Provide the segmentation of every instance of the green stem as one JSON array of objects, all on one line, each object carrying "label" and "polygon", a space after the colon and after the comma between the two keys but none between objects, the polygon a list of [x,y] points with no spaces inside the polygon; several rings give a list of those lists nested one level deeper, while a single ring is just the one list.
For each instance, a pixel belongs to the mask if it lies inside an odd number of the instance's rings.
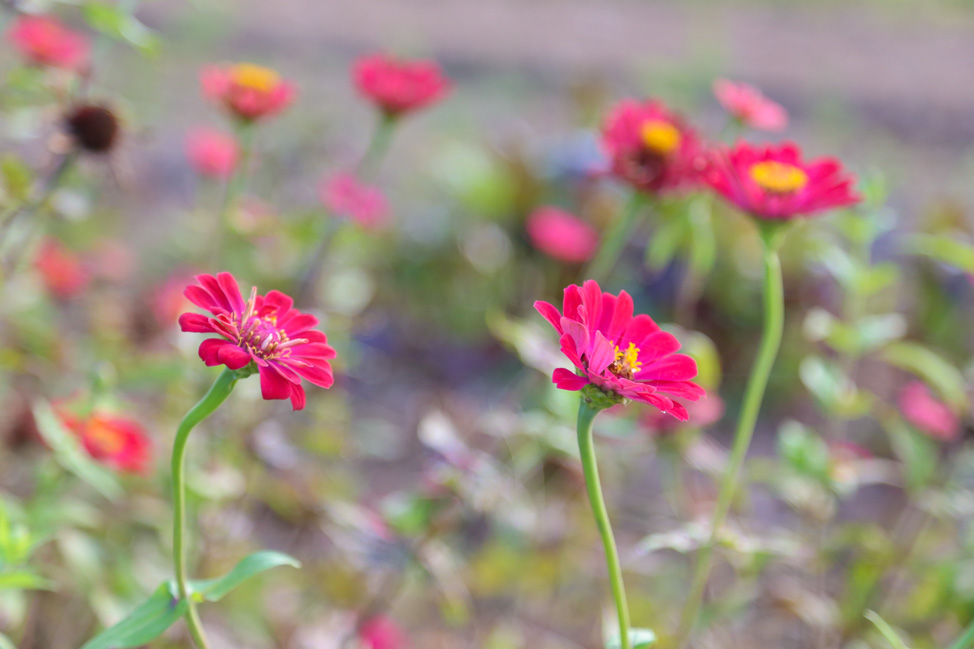
[{"label": "green stem", "polygon": [[712,209],[712,198],[708,195],[702,195],[691,202],[687,216],[689,223],[691,239],[689,257],[686,262],[680,289],[677,295],[674,313],[674,321],[688,329],[693,329],[696,310],[714,263],[716,254],[716,241],[711,217]]},{"label": "green stem", "polygon": [[721,481],[716,505],[713,513],[709,539],[699,550],[689,594],[682,613],[675,646],[680,649],[686,646],[697,618],[711,569],[713,552],[721,529],[729,512],[761,407],[763,398],[780,345],[783,331],[784,312],[782,276],[776,243],[769,234],[765,239],[764,262],[764,324],[761,344],[748,381],[727,469]]},{"label": "green stem", "polygon": [[596,256],[586,269],[585,279],[595,279],[602,282],[614,267],[626,243],[631,237],[636,224],[639,211],[643,204],[643,195],[638,192],[633,192],[622,213],[612,224],[604,237]]},{"label": "green stem", "polygon": [[240,195],[246,186],[253,150],[256,128],[254,124],[249,122],[241,122],[237,130],[240,147],[240,158],[237,165],[226,183],[219,218],[215,240],[218,254],[222,251],[224,237],[231,231],[230,224],[230,215],[239,202]]},{"label": "green stem", "polygon": [[209,649],[194,600],[189,592],[185,552],[185,527],[186,491],[184,470],[185,466],[185,450],[189,436],[194,427],[215,411],[231,393],[238,378],[237,372],[229,369],[224,369],[203,398],[185,415],[178,428],[172,454],[173,514],[174,518],[173,545],[174,565],[180,598],[187,602],[187,613],[186,622],[191,636],[199,649]]},{"label": "green stem", "polygon": [[623,582],[619,558],[601,487],[593,439],[593,422],[599,410],[590,406],[583,397],[580,401],[577,423],[577,431],[580,454],[585,478],[586,486],[595,521],[603,543],[611,588],[618,616],[621,649],[631,649],[629,612]]},{"label": "green stem", "polygon": [[373,133],[368,146],[357,166],[356,173],[360,179],[367,177],[376,169],[388,150],[395,127],[399,119],[383,113]]},{"label": "green stem", "polygon": [[974,620],[972,620],[958,638],[948,649],[967,649],[974,641]]}]

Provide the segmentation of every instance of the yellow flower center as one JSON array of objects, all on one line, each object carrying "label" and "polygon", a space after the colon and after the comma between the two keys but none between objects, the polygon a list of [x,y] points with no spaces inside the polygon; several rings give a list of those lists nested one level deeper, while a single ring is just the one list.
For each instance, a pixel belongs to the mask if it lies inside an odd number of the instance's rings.
[{"label": "yellow flower center", "polygon": [[620,350],[619,345],[615,346],[615,361],[608,366],[609,371],[618,376],[632,379],[635,374],[640,371],[642,364],[638,359],[639,349],[631,341],[626,351]]},{"label": "yellow flower center", "polygon": [[234,84],[249,89],[261,92],[269,92],[275,88],[279,82],[279,76],[275,71],[265,67],[247,63],[241,63],[232,67],[230,75]]},{"label": "yellow flower center", "polygon": [[114,455],[121,451],[124,445],[124,441],[123,436],[116,429],[99,418],[95,417],[88,422],[85,433],[85,436],[93,446],[106,455]]},{"label": "yellow flower center", "polygon": [[793,165],[771,160],[755,163],[750,169],[750,175],[755,182],[769,192],[783,194],[791,193],[802,189],[808,183],[808,176],[803,170]]},{"label": "yellow flower center", "polygon": [[665,155],[671,152],[681,145],[682,136],[679,130],[670,122],[659,120],[649,120],[642,124],[640,131],[642,141],[646,148],[660,155]]}]

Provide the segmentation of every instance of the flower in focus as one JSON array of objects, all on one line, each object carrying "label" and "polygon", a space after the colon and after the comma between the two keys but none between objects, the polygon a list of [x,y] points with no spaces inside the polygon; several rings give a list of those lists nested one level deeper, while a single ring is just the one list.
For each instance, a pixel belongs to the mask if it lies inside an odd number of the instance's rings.
[{"label": "flower in focus", "polygon": [[536,210],[527,218],[526,229],[533,246],[553,258],[570,263],[581,263],[590,259],[598,247],[598,235],[595,229],[587,223],[568,213],[553,207],[546,206]]},{"label": "flower in focus", "polygon": [[78,255],[65,247],[55,239],[48,238],[41,242],[34,260],[34,266],[39,273],[46,288],[51,294],[60,299],[68,299],[76,296],[86,289],[90,281],[90,274],[82,260]]},{"label": "flower in focus", "polygon": [[363,183],[350,173],[342,173],[325,180],[319,188],[320,199],[325,207],[334,215],[353,220],[366,228],[377,228],[387,221],[389,214],[389,205],[383,193],[376,187]]},{"label": "flower in focus", "polygon": [[292,84],[281,79],[277,72],[268,68],[248,63],[239,63],[223,67],[207,67],[202,70],[200,78],[204,95],[222,106],[234,116],[246,122],[251,122],[278,113],[292,102],[295,90]]},{"label": "flower in focus", "polygon": [[807,216],[831,209],[853,205],[862,199],[851,190],[855,178],[846,172],[838,160],[830,157],[804,162],[799,148],[794,143],[756,147],[743,141],[728,150],[715,151],[711,156],[705,177],[708,184],[717,192],[744,212],[761,219],[774,220],[786,220],[799,216]]},{"label": "flower in focus", "polygon": [[9,29],[9,36],[15,47],[26,60],[32,64],[74,70],[82,68],[86,63],[89,53],[89,43],[85,36],[68,28],[54,18],[45,16],[20,15]]},{"label": "flower in focus", "polygon": [[238,163],[240,155],[239,145],[234,137],[217,130],[209,129],[198,129],[191,132],[187,137],[185,145],[186,156],[194,169],[201,175],[217,178],[227,178],[232,174]]},{"label": "flower in focus", "polygon": [[630,399],[645,402],[682,421],[689,419],[687,409],[671,397],[696,401],[705,395],[704,389],[690,381],[697,375],[696,362],[689,356],[674,353],[682,346],[672,334],[662,331],[648,315],[633,315],[633,300],[624,290],[617,296],[602,292],[596,280],[587,280],[582,287],[571,285],[564,290],[563,311],[544,301],[535,302],[535,308],[561,335],[561,350],[577,368],[577,374],[565,368],[555,369],[552,381],[561,389],[577,391],[591,384],[615,400]]},{"label": "flower in focus", "polygon": [[677,116],[673,114],[660,102],[652,100],[641,103],[634,100],[624,100],[617,105],[608,116],[602,128],[602,145],[611,162],[612,174],[639,190],[650,193],[662,193],[686,188],[696,183],[704,162],[701,144],[696,134]]},{"label": "flower in focus", "polygon": [[934,397],[927,385],[920,381],[911,381],[899,393],[898,402],[899,408],[903,416],[913,427],[935,439],[943,441],[954,441],[960,434],[960,423],[958,415],[951,407]]},{"label": "flower in focus", "polygon": [[87,417],[81,418],[65,414],[60,415],[66,427],[77,435],[87,452],[95,459],[102,463],[124,472],[145,474],[149,467],[151,460],[152,443],[143,427],[133,420],[102,413],[93,413]]},{"label": "flower in focus", "polygon": [[405,634],[393,620],[383,616],[379,616],[371,619],[364,623],[359,632],[359,638],[365,649],[405,649],[407,642]]},{"label": "flower in focus", "polygon": [[[724,416],[725,406],[723,400],[714,393],[697,401],[684,404],[694,429],[703,429],[719,421]],[[687,428],[678,421],[656,410],[648,410],[641,419],[642,426],[654,434],[669,434]]]},{"label": "flower in focus", "polygon": [[358,59],[353,68],[353,81],[360,94],[374,103],[389,117],[396,117],[408,112],[428,106],[443,97],[449,89],[449,82],[435,62],[427,60],[402,60],[383,54],[376,54]]},{"label": "flower in focus", "polygon": [[112,111],[105,106],[94,104],[82,104],[72,108],[66,113],[64,120],[67,130],[76,149],[97,154],[107,153],[112,150],[118,141],[121,129],[118,119]]},{"label": "flower in focus", "polygon": [[713,89],[714,95],[725,110],[738,122],[743,125],[757,130],[774,131],[781,131],[787,126],[788,116],[784,108],[775,102],[768,99],[757,89],[747,84],[739,84],[723,79],[719,79],[714,82]]},{"label": "flower in focus", "polygon": [[183,332],[217,333],[225,339],[206,339],[201,344],[198,353],[207,366],[225,365],[232,370],[239,370],[254,362],[259,373],[263,399],[290,399],[294,410],[300,410],[306,405],[302,378],[325,389],[333,384],[332,369],[328,361],[335,357],[335,350],[327,344],[326,334],[311,328],[318,324],[318,319],[293,308],[293,299],[274,289],[265,296],[258,295],[256,287],[252,288],[248,300],[244,300],[234,277],[225,271],[216,276],[204,274],[196,276],[197,285],[188,285],[184,294],[193,304],[212,313],[213,317],[195,313],[184,313],[178,319]]}]

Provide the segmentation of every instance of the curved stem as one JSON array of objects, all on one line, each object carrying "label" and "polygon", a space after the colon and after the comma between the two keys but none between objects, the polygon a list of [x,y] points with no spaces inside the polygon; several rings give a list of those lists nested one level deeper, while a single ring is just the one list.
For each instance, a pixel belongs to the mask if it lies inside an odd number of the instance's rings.
[{"label": "curved stem", "polygon": [[602,282],[607,274],[612,271],[626,243],[632,235],[639,210],[643,203],[643,196],[638,192],[634,191],[619,217],[613,223],[603,239],[596,256],[586,269],[585,279],[595,279]]},{"label": "curved stem", "polygon": [[172,454],[173,514],[174,518],[173,545],[174,565],[180,598],[187,602],[187,626],[194,641],[199,649],[208,649],[208,645],[194,601],[189,592],[185,553],[185,522],[186,494],[184,468],[185,450],[189,436],[194,427],[216,410],[232,391],[239,376],[234,370],[224,369],[203,398],[185,415],[178,428]]},{"label": "curved stem", "polygon": [[767,384],[782,338],[784,317],[783,288],[780,264],[776,244],[767,237],[765,241],[764,264],[764,324],[761,344],[748,381],[731,452],[729,464],[721,481],[716,505],[713,513],[709,539],[699,550],[689,594],[682,613],[675,646],[681,649],[686,645],[696,620],[710,573],[714,547],[731,505],[754,430]]},{"label": "curved stem", "polygon": [[618,553],[602,492],[593,439],[593,422],[599,411],[591,406],[582,397],[579,407],[577,423],[578,442],[588,495],[597,527],[603,543],[612,593],[618,616],[621,649],[631,649],[629,614]]}]

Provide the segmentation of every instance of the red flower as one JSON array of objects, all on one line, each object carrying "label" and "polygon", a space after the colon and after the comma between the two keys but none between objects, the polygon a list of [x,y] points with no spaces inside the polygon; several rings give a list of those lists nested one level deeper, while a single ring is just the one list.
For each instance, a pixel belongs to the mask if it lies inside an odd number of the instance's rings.
[{"label": "red flower", "polygon": [[581,263],[590,259],[598,246],[598,234],[592,226],[573,215],[553,207],[546,206],[536,210],[527,218],[526,229],[532,245],[553,258],[570,263]]},{"label": "red flower", "polygon": [[281,79],[277,72],[268,68],[248,63],[241,63],[223,67],[207,67],[202,70],[200,78],[204,95],[222,106],[234,116],[244,121],[249,122],[273,115],[283,110],[293,99],[295,92],[293,85]]},{"label": "red flower", "polygon": [[52,17],[41,16],[21,15],[10,28],[9,36],[17,50],[32,64],[74,70],[82,68],[86,62],[89,52],[89,43],[85,36],[68,28]]},{"label": "red flower", "polygon": [[435,62],[426,60],[400,60],[384,54],[374,54],[357,60],[353,68],[353,81],[360,94],[377,105],[387,116],[394,117],[430,105],[443,97],[449,89],[449,82]]},{"label": "red flower", "polygon": [[320,198],[325,207],[336,216],[352,219],[365,228],[371,229],[379,227],[388,219],[389,205],[381,190],[376,187],[363,183],[350,173],[340,173],[324,181],[319,189]]},{"label": "red flower", "polygon": [[838,160],[832,157],[803,162],[800,149],[793,143],[755,147],[742,141],[729,150],[716,151],[712,154],[705,177],[708,184],[726,199],[747,213],[758,218],[773,220],[785,220],[800,216],[807,216],[835,208],[848,206],[858,202],[862,199],[851,191],[855,178],[846,172]]},{"label": "red flower", "polygon": [[86,289],[90,281],[90,274],[81,258],[54,239],[48,238],[41,242],[33,264],[40,274],[44,284],[48,291],[59,299],[68,299],[78,295]]},{"label": "red flower", "polygon": [[772,131],[780,131],[786,127],[788,120],[788,115],[782,106],[766,98],[758,89],[746,84],[738,84],[722,79],[714,81],[713,91],[718,101],[729,114],[742,125],[759,130]]},{"label": "red flower", "polygon": [[660,102],[651,100],[641,103],[635,100],[624,100],[615,107],[606,119],[602,131],[602,145],[610,160],[612,174],[639,190],[650,193],[661,193],[682,189],[694,184],[704,163],[700,142],[695,132]]},{"label": "red flower", "polygon": [[214,129],[197,129],[189,134],[186,141],[186,155],[192,166],[199,174],[216,178],[227,178],[232,174],[238,163],[240,151],[237,141],[234,137]]},{"label": "red flower", "polygon": [[230,273],[223,272],[216,276],[202,274],[195,277],[199,285],[189,285],[185,291],[186,297],[197,306],[211,312],[214,318],[195,313],[183,313],[178,320],[183,332],[217,333],[227,340],[207,339],[200,345],[199,354],[207,366],[225,365],[232,370],[240,369],[254,362],[259,372],[263,399],[290,399],[294,410],[301,410],[305,404],[305,393],[301,383],[302,378],[325,389],[333,385],[333,375],[329,360],[335,357],[335,350],[328,345],[325,334],[311,328],[318,324],[318,318],[292,308],[293,299],[273,289],[265,296],[258,295],[256,287],[252,287],[249,299],[245,302],[236,281]]},{"label": "red flower", "polygon": [[903,417],[914,427],[933,438],[948,442],[957,439],[960,434],[960,422],[956,412],[947,405],[934,397],[928,387],[920,381],[912,381],[903,388],[899,394],[898,404]]},{"label": "red flower", "polygon": [[404,649],[408,645],[405,634],[394,621],[384,616],[369,619],[360,629],[359,638],[366,649]]},{"label": "red flower", "polygon": [[684,422],[688,419],[688,413],[682,405],[661,393],[694,401],[705,395],[704,389],[690,381],[697,375],[696,362],[688,356],[674,353],[682,346],[673,335],[661,330],[647,314],[633,315],[633,300],[624,290],[617,296],[602,292],[596,281],[588,279],[582,287],[571,285],[564,290],[563,312],[547,302],[537,301],[534,306],[561,335],[561,350],[580,372],[576,374],[565,368],[556,368],[552,380],[561,389],[577,391],[590,384],[611,395],[646,402]]},{"label": "red flower", "polygon": [[78,435],[85,449],[94,459],[123,472],[146,474],[151,461],[152,442],[142,426],[133,420],[95,412],[84,419],[61,413],[61,418],[67,428]]}]

